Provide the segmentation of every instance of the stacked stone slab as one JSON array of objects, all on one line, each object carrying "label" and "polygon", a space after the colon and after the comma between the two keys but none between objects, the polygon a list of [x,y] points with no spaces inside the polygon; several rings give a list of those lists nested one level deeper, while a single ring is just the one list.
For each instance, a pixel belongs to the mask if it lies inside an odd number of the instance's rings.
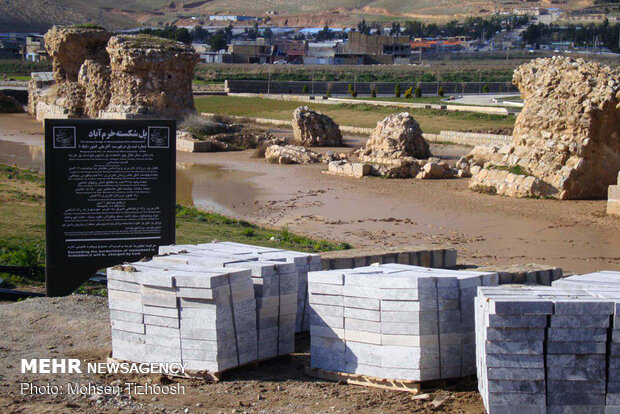
[{"label": "stacked stone slab", "polygon": [[554,282],[553,286],[573,289],[578,288],[596,296],[610,300],[614,303],[614,315],[612,320],[611,339],[608,349],[608,366],[609,374],[607,380],[606,408],[608,413],[615,413],[620,412],[620,379],[613,373],[620,372],[620,272],[608,271],[601,271],[591,274],[570,276],[565,279]]},{"label": "stacked stone slab", "polygon": [[250,269],[228,269],[213,267],[207,270],[198,267],[169,265],[151,262],[139,263],[107,269],[108,293],[112,333],[113,358],[138,362],[168,362],[187,363],[186,369],[218,372],[250,362],[257,359],[257,343],[256,305]]},{"label": "stacked stone slab", "polygon": [[247,260],[262,259],[281,262],[294,263],[297,271],[298,282],[297,293],[297,301],[296,332],[309,331],[310,309],[308,302],[308,291],[307,284],[308,272],[321,270],[321,256],[318,254],[288,251],[282,249],[256,246],[232,242],[216,242],[196,245],[186,245],[166,246],[160,247],[160,254],[178,253],[186,251],[203,250],[214,252],[220,255],[230,255],[234,257]]},{"label": "stacked stone slab", "polygon": [[497,284],[497,275],[493,273],[475,272],[462,272],[418,267],[398,264],[384,264],[362,268],[312,272],[308,275],[311,311],[311,364],[313,368],[385,378],[420,381],[464,376],[475,373],[474,306],[473,302],[477,287]]},{"label": "stacked stone slab", "polygon": [[520,287],[480,287],[476,301],[476,344],[479,387],[486,408],[489,413],[605,413],[607,369],[606,360],[607,338],[610,316],[613,312],[613,303],[579,289],[570,289],[551,287],[518,286]]},{"label": "stacked stone slab", "polygon": [[252,279],[256,301],[256,323],[258,346],[258,359],[265,359],[294,352],[294,340],[297,309],[297,271],[294,263],[288,263],[280,261],[260,260],[253,258],[238,258],[205,250],[192,250],[192,251],[153,257],[152,261],[158,263],[174,263],[194,266],[208,270],[210,267],[239,268],[251,270]]}]

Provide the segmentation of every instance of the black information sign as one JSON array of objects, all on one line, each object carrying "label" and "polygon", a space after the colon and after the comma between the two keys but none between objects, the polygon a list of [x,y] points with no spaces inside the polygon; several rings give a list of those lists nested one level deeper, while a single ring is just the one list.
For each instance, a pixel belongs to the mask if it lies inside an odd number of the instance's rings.
[{"label": "black information sign", "polygon": [[100,269],[127,261],[131,261],[156,254],[158,246],[174,243],[175,213],[176,122],[171,120],[45,120],[46,239],[46,292],[49,297],[69,294]]}]

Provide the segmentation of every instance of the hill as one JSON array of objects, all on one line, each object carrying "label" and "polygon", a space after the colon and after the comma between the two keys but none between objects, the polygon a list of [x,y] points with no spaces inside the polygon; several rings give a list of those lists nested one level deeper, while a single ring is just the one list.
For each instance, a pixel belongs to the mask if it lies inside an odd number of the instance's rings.
[{"label": "hill", "polygon": [[[370,21],[383,21],[412,19],[441,20],[493,13],[497,10],[523,6],[518,0],[311,0],[256,0],[252,1],[212,0],[193,1],[153,0],[30,0],[23,1],[0,0],[0,26],[3,31],[44,31],[55,24],[94,23],[115,29],[128,28],[144,25],[161,25],[167,23],[182,25],[209,24],[209,14],[232,14],[256,16],[264,16],[267,12],[273,24],[297,26],[321,26],[327,24],[334,27],[352,25],[364,18]],[[559,7],[570,9],[589,6],[593,0],[569,0]],[[550,7],[550,0],[538,2],[528,2],[526,6]]]}]

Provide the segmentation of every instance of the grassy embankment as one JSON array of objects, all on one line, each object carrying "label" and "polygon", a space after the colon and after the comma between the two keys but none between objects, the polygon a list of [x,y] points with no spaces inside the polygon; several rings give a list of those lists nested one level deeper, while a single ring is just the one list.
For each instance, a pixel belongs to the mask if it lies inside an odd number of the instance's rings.
[{"label": "grassy embankment", "polygon": [[[44,176],[38,173],[0,164],[0,264],[19,266],[44,266],[45,244],[44,191]],[[302,251],[309,251],[313,252],[348,249],[351,245],[323,240],[317,240],[291,233],[287,228],[279,229],[264,228],[248,222],[212,213],[200,211],[192,207],[178,205],[177,210],[176,232],[178,244],[208,242],[213,240],[230,241]],[[0,273],[0,277],[16,286],[30,286],[41,287],[44,275],[40,274],[31,279]]]},{"label": "grassy embankment", "polygon": [[43,72],[52,70],[52,66],[51,61],[43,62],[37,62],[18,60],[0,60],[0,75],[4,76],[8,79],[19,80],[29,80],[31,72]]},{"label": "grassy embankment", "polygon": [[451,112],[429,109],[408,109],[396,107],[382,107],[365,104],[337,104],[331,105],[257,98],[218,96],[204,96],[195,98],[195,104],[198,111],[230,115],[267,118],[283,120],[290,120],[294,109],[303,104],[330,116],[340,125],[374,128],[378,121],[393,113],[407,111],[418,121],[423,131],[429,133],[438,133],[442,130],[466,131],[492,129],[514,126],[515,118],[510,116],[463,112]]}]

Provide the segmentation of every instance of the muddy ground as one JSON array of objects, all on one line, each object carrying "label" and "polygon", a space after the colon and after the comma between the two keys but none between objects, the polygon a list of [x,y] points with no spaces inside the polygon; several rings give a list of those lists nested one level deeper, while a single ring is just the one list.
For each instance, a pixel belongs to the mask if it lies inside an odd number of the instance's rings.
[{"label": "muddy ground", "polygon": [[[109,320],[106,300],[99,297],[77,295],[63,298],[37,298],[10,304],[0,304],[0,320],[4,323],[0,340],[0,413],[91,412],[226,413],[264,412],[309,413],[388,413],[405,412],[428,413],[484,413],[475,382],[463,382],[450,387],[423,391],[423,399],[406,392],[387,391],[323,381],[309,377],[304,372],[304,366],[309,365],[309,343],[307,337],[298,339],[296,354],[228,372],[220,383],[210,383],[203,380],[177,379],[159,375],[37,374],[20,374],[20,360],[34,358],[80,358],[83,363],[105,361],[111,350]],[[140,395],[109,397],[94,395],[66,395],[68,382],[81,384],[120,385],[129,382],[172,385],[180,384],[185,387],[185,395],[168,396]],[[21,382],[39,386],[48,384],[60,386],[66,393],[55,395],[21,395]],[[432,407],[432,400],[447,394],[451,396],[438,408]]]},{"label": "muddy ground", "polygon": [[[262,225],[287,226],[293,231],[316,237],[348,242],[357,247],[383,246],[404,247],[423,244],[449,245],[459,251],[459,261],[484,265],[522,264],[535,262],[560,267],[568,272],[581,273],[603,270],[620,270],[620,218],[606,215],[606,200],[556,200],[516,199],[472,192],[467,187],[469,179],[429,180],[366,178],[358,179],[324,174],[325,165],[272,165],[253,157],[253,150],[236,152],[191,154],[178,152],[177,157],[177,199],[181,202],[193,202],[196,206],[250,220]],[[42,147],[43,138],[41,125],[26,114],[1,114],[0,119],[0,161],[25,165],[42,164]],[[452,162],[471,148],[449,145],[431,145],[432,152]],[[346,153],[364,142],[363,137],[349,137],[345,138],[350,147],[332,149]],[[274,131],[286,135],[288,131]]]}]

